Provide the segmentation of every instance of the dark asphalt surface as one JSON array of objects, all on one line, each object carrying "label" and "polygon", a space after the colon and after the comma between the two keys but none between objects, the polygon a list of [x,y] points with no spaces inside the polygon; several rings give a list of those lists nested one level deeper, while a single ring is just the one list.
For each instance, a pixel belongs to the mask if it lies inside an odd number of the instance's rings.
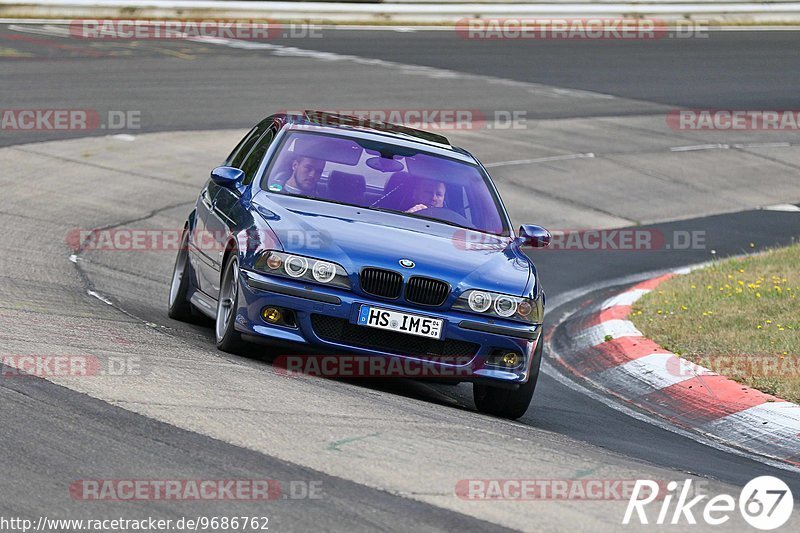
[{"label": "dark asphalt surface", "polygon": [[[314,507],[284,500],[265,505],[266,514],[297,529],[379,529],[402,523],[402,529],[485,529],[491,526],[475,519],[329,476],[142,417],[45,381],[33,379],[0,382],[0,444],[11,458],[0,485],[0,514],[41,514],[41,502],[63,501],[64,485],[86,474],[86,465],[92,464],[99,474],[110,471],[142,477],[148,472],[174,472],[174,478],[268,477],[289,480],[322,480],[327,497]],[[324,39],[295,40],[281,44],[599,92],[678,107],[751,108],[783,109],[800,107],[800,54],[800,33],[714,33],[704,39],[590,43],[572,42],[467,42],[448,32],[387,33],[327,30]],[[147,110],[146,131],[240,128],[251,126],[258,92],[272,88],[254,86],[261,63],[258,53],[191,43],[145,43],[134,49],[125,44],[50,42],[46,37],[26,36],[0,26],[0,48],[11,47],[29,57],[0,57],[2,108],[82,107]],[[532,410],[520,422],[582,440],[649,463],[695,473],[739,485],[758,475],[777,474],[800,495],[800,477],[715,449],[636,420],[576,392],[548,376],[542,376]],[[705,231],[706,246],[699,250],[602,253],[542,251],[533,254],[549,294],[553,295],[603,280],[758,250],[800,238],[800,217],[795,213],[756,211],[651,226],[669,236],[674,230]],[[73,134],[35,133],[0,136],[0,146],[62,138]],[[529,110],[535,116],[585,116],[587,110],[567,103],[561,109]],[[258,514],[249,505],[225,503],[224,513]],[[213,514],[214,504],[183,507],[187,514]],[[122,504],[91,512],[109,515],[126,510]],[[165,504],[158,511],[169,517],[177,510]],[[161,321],[164,310],[141,318]],[[75,508],[53,509],[73,515]]]},{"label": "dark asphalt surface", "polygon": [[[149,515],[175,522],[182,518],[213,517],[267,517],[269,529],[275,531],[372,531],[384,529],[387,524],[402,523],[404,528],[423,531],[451,531],[454,526],[472,531],[499,531],[499,527],[473,518],[373,489],[161,423],[37,378],[4,378],[0,384],[0,423],[3,429],[0,444],[7,455],[0,484],[0,516],[36,519],[42,515],[51,518],[99,519],[114,518],[142,519]],[[282,488],[273,501],[184,501],[180,502],[90,501],[79,498],[68,489],[79,480],[107,479],[111,471],[115,479],[136,480],[272,480]],[[306,495],[314,492],[315,498],[307,499]]]},{"label": "dark asphalt surface", "polygon": [[[800,109],[800,57],[796,52],[800,44],[800,32],[713,32],[704,38],[627,41],[467,41],[451,31],[422,31],[407,33],[325,29],[321,38],[280,38],[269,42],[280,46],[339,53],[403,63],[591,91],[682,108],[747,109]],[[3,73],[0,82],[3,108],[67,108],[107,110],[133,110],[141,113],[141,132],[156,131],[245,128],[251,125],[253,113],[264,116],[275,109],[265,104],[260,110],[257,102],[277,100],[291,106],[291,90],[282,79],[270,79],[263,51],[238,49],[184,41],[83,41],[15,31],[0,25],[0,47],[17,52],[0,56]],[[636,114],[646,112],[627,103],[595,105],[587,101],[566,99],[561,105],[524,109],[530,119]],[[0,146],[51,139],[85,136],[86,132],[19,133],[0,136]],[[338,99],[321,87],[320,106],[333,105]],[[509,108],[487,95],[484,111]],[[376,107],[368,102],[369,86],[365,81],[363,108]],[[448,95],[441,95],[445,108]]]},{"label": "dark asphalt surface", "polygon": [[[642,40],[467,40],[449,31],[421,31],[414,33],[381,33],[381,46],[368,46],[369,32],[347,31],[324,32],[324,39],[302,39],[292,46],[415,64],[568,88],[587,90],[681,107],[731,109],[792,108],[800,107],[800,94],[793,89],[800,83],[800,57],[796,52],[800,43],[800,32],[710,32],[701,37]],[[533,110],[545,115],[547,110]]]}]

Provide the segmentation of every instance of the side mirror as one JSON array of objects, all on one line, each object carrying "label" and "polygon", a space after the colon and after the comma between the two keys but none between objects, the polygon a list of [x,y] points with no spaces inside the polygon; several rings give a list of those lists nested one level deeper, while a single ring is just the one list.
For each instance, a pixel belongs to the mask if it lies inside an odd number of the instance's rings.
[{"label": "side mirror", "polygon": [[519,231],[519,238],[522,246],[529,246],[537,248],[547,247],[551,241],[551,235],[548,230],[540,226],[534,225],[521,225]]},{"label": "side mirror", "polygon": [[222,166],[214,169],[211,173],[211,178],[213,182],[221,186],[230,188],[234,188],[242,182],[245,176],[244,172],[239,169],[231,167]]}]

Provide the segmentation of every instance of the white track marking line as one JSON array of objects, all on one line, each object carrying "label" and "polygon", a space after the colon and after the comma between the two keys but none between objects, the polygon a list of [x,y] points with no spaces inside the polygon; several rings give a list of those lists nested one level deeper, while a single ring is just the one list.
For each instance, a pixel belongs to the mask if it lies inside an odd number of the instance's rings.
[{"label": "white track marking line", "polygon": [[518,160],[514,160],[490,163],[483,165],[487,168],[494,168],[506,166],[520,165],[540,163],[555,161],[570,160],[578,159],[595,158],[597,154],[591,153],[577,153],[573,154],[569,154],[554,156],[549,156],[537,158]]},{"label": "white track marking line", "polygon": [[426,66],[407,64],[353,55],[304,49],[262,42],[247,41],[210,37],[193,37],[186,40],[197,42],[249,50],[269,50],[276,56],[289,57],[305,57],[325,61],[344,61],[357,64],[385,68],[411,75],[420,75],[435,79],[479,80],[492,84],[522,88],[533,94],[538,94],[558,98],[618,99],[612,95],[592,91],[554,87],[542,84],[514,80],[485,75],[473,74]]},{"label": "white track marking line", "polygon": [[732,144],[731,146],[735,148],[748,148],[771,147],[789,147],[793,145],[788,142],[764,142],[762,143],[742,143]]},{"label": "white track marking line", "polygon": [[800,212],[800,206],[792,204],[777,204],[769,206],[763,207],[764,210],[774,211],[795,212]]},{"label": "white track marking line", "polygon": [[87,294],[99,300],[108,305],[113,306],[113,302],[112,302],[107,298],[93,290],[89,290],[88,289]]},{"label": "white track marking line", "polygon": [[[711,144],[671,147],[668,149],[672,152],[683,152],[709,150],[727,150],[733,148],[739,149],[746,148],[779,147],[789,147],[793,145],[788,142],[772,142],[768,143],[751,143]],[[487,168],[542,163],[554,161],[580,159],[597,158],[599,154],[588,152],[590,153],[579,153],[520,160],[515,160],[491,163],[483,165]]]},{"label": "white track marking line", "polygon": [[27,27],[16,24],[12,24],[8,26],[9,30],[17,32],[53,36],[70,38],[71,36],[69,28],[65,27],[48,24],[41,27]]},{"label": "white track marking line", "polygon": [[683,146],[677,147],[671,147],[670,151],[674,152],[697,151],[703,150],[722,149],[727,149],[731,146],[727,144],[704,144],[702,145]]},{"label": "white track marking line", "polygon": [[708,144],[672,147],[671,146],[670,151],[675,152],[697,151],[706,150],[723,150],[736,149],[753,148],[776,147],[789,147],[793,145],[788,142],[771,142],[757,143],[753,143],[733,143],[729,144],[725,143]]}]

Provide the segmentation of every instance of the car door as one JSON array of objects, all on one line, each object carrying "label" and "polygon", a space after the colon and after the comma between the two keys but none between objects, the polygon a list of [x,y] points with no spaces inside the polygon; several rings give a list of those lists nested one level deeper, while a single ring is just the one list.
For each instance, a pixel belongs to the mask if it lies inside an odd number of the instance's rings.
[{"label": "car door", "polygon": [[[213,270],[207,280],[210,293],[216,298],[219,291],[220,276],[226,243],[232,232],[237,231],[243,227],[243,222],[249,219],[247,208],[242,202],[242,192],[233,188],[223,187],[212,183],[215,197],[206,220],[206,230],[215,240],[215,252],[212,258],[213,264]],[[266,129],[262,130],[246,155],[241,161],[237,167],[244,171],[245,175],[243,182],[243,187],[249,187],[255,178],[263,158],[277,133],[276,128],[271,122]]]},{"label": "car door", "polygon": [[215,240],[211,238],[207,230],[206,223],[209,212],[212,210],[214,197],[209,189],[209,184],[206,184],[201,192],[196,205],[195,224],[195,228],[192,237],[194,246],[190,249],[191,251],[190,258],[193,269],[197,276],[198,288],[205,293],[209,294],[209,281],[213,267],[212,259],[214,251]]},{"label": "car door", "polygon": [[[217,254],[217,240],[209,231],[207,226],[208,216],[213,210],[220,187],[210,180],[205,185],[196,203],[195,226],[190,257],[200,290],[208,295],[216,297],[216,292],[214,292],[215,282],[220,276],[216,272],[214,259]],[[270,125],[272,120],[264,120],[248,132],[237,145],[225,161],[223,165],[239,168],[257,140]]]}]

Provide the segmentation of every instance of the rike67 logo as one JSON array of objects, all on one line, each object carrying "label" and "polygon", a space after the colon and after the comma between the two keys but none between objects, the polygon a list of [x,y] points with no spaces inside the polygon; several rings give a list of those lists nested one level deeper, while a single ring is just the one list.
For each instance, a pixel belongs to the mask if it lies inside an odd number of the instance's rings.
[{"label": "rike67 logo", "polygon": [[[627,506],[622,522],[625,526],[637,521],[641,524],[697,525],[699,518],[707,525],[718,526],[729,522],[737,507],[740,514],[749,525],[760,530],[773,530],[785,524],[791,516],[794,504],[791,489],[781,480],[772,476],[760,476],[747,483],[743,488],[737,500],[729,494],[722,494],[712,497],[706,501],[707,495],[697,495],[690,499],[692,492],[692,479],[686,479],[681,486],[677,481],[670,481],[666,486],[666,491],[660,491],[661,485],[653,480],[637,480]],[[657,516],[653,516],[652,512],[657,510]]]}]

